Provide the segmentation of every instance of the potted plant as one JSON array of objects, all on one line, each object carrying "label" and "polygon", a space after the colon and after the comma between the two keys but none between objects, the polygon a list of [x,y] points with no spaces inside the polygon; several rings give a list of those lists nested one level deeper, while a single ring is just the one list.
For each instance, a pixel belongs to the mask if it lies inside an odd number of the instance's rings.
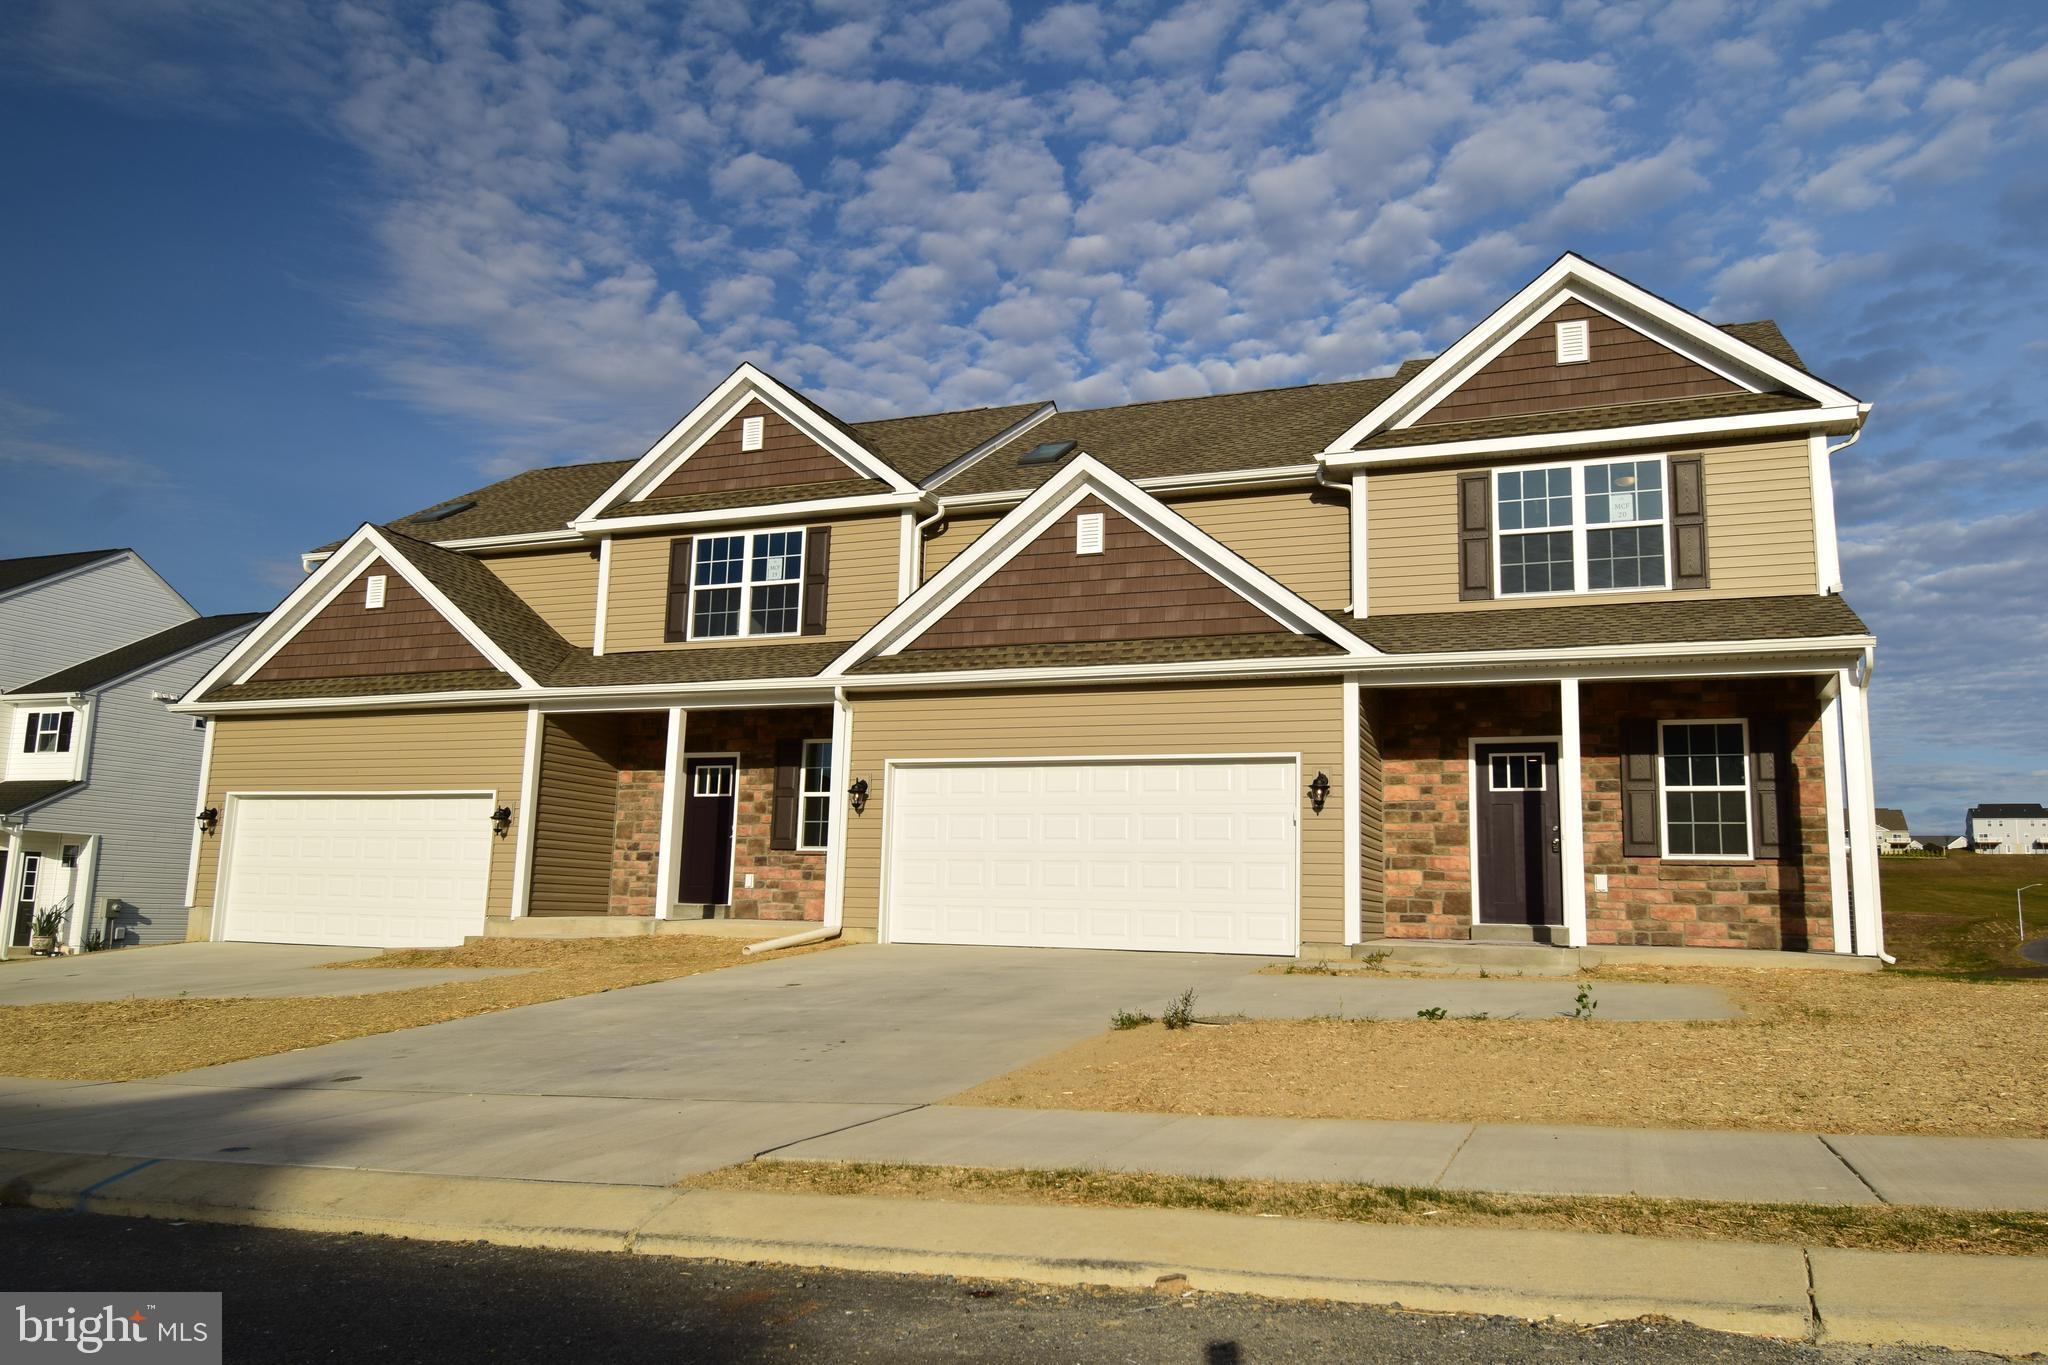
[{"label": "potted plant", "polygon": [[33,955],[55,955],[57,948],[57,939],[66,917],[65,911],[60,907],[52,907],[38,912],[32,917],[30,948]]}]

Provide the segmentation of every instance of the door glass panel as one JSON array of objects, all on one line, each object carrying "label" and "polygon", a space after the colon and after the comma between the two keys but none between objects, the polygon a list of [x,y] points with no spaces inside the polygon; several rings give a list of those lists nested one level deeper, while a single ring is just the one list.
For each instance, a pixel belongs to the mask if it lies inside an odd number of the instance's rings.
[{"label": "door glass panel", "polygon": [[692,795],[700,797],[720,797],[733,795],[735,770],[732,764],[703,764],[695,768]]},{"label": "door glass panel", "polygon": [[1489,759],[1489,788],[1496,792],[1519,791],[1541,791],[1545,789],[1545,769],[1544,756],[1539,753],[1495,753]]}]

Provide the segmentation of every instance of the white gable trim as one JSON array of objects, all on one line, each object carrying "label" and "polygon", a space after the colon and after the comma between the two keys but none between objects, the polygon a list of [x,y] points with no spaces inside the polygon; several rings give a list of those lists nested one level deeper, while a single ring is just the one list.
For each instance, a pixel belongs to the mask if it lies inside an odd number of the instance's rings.
[{"label": "white gable trim", "polygon": [[1581,257],[1567,253],[1332,442],[1326,454],[1346,453],[1380,430],[1408,425],[1544,316],[1565,296],[1576,298],[1751,389],[1782,388],[1808,397],[1825,406],[1854,406],[1857,400]]},{"label": "white gable trim", "polygon": [[1087,496],[1097,497],[1289,629],[1327,638],[1356,656],[1377,655],[1373,647],[1163,503],[1083,452],[875,625],[818,676],[839,679],[854,665],[872,656],[898,653],[944,616]]},{"label": "white gable trim", "polygon": [[254,628],[185,694],[197,698],[226,680],[240,684],[256,672],[354,582],[359,571],[379,557],[429,602],[472,646],[526,689],[536,689],[539,684],[447,598],[375,527],[365,523],[338,548],[267,617]]},{"label": "white gable trim", "polygon": [[1771,412],[1651,424],[1460,441],[1427,443],[1354,452],[1325,452],[1326,468],[1341,471],[1420,464],[1438,460],[1555,453],[1649,445],[1725,437],[1755,437],[1778,433],[1854,430],[1868,412],[1868,404],[1843,408],[1794,408]]},{"label": "white gable trim", "polygon": [[792,391],[750,363],[745,362],[659,440],[570,524],[597,520],[611,506],[645,497],[728,423],[748,402],[758,399],[809,438],[848,465],[855,474],[884,481],[898,493],[916,494],[917,486],[851,439],[834,423]]}]

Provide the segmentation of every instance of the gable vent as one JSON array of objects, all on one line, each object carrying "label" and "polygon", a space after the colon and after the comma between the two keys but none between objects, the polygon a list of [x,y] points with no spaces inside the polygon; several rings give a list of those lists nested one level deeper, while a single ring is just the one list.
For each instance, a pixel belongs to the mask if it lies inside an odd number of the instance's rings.
[{"label": "gable vent", "polygon": [[1590,359],[1590,349],[1588,323],[1584,320],[1558,322],[1556,326],[1556,341],[1557,363],[1562,364],[1586,362]]},{"label": "gable vent", "polygon": [[1025,466],[1055,463],[1077,448],[1076,440],[1046,442],[1036,446],[1018,456],[1017,461],[1018,466]]},{"label": "gable vent", "polygon": [[385,575],[371,575],[366,578],[365,609],[380,609],[385,606],[387,580]]},{"label": "gable vent", "polygon": [[765,418],[761,416],[751,416],[743,419],[741,437],[741,451],[746,452],[753,452],[761,450],[764,442]]},{"label": "gable vent", "polygon": [[1085,555],[1102,553],[1104,546],[1104,517],[1102,513],[1082,513],[1077,516],[1076,553]]}]

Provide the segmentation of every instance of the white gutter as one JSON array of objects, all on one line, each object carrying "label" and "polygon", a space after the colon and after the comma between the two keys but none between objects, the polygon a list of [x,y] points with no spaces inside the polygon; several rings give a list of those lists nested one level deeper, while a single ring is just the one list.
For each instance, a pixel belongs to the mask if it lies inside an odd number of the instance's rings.
[{"label": "white gutter", "polygon": [[1635,444],[1653,444],[1684,439],[1820,428],[1860,422],[1869,405],[1845,407],[1788,409],[1778,412],[1552,433],[1433,443],[1359,451],[1333,449],[1322,452],[1321,458],[1333,468],[1348,469],[1430,462],[1436,460],[1483,456],[1557,452],[1563,450]]},{"label": "white gutter", "polygon": [[932,504],[934,496],[924,492],[874,494],[799,502],[765,503],[747,507],[710,509],[701,512],[577,520],[570,526],[580,534],[595,536],[606,533],[645,529],[660,529],[790,520],[817,515],[838,515],[868,511],[916,508]]}]

